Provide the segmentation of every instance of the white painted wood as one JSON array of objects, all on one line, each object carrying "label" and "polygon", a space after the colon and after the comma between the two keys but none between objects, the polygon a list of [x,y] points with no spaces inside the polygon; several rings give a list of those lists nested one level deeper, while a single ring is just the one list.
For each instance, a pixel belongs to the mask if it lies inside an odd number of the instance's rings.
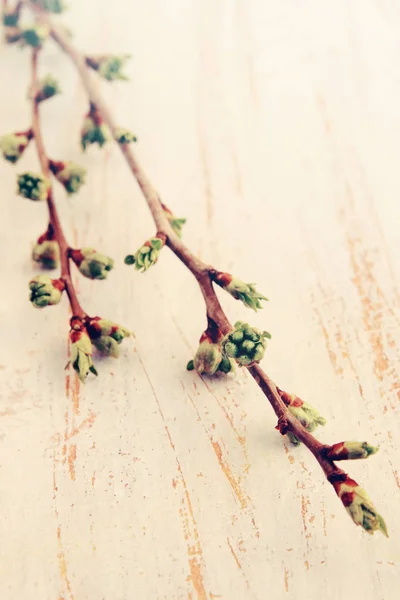
[{"label": "white painted wood", "polygon": [[[0,597],[9,600],[152,600],[343,599],[395,600],[399,587],[399,486],[400,294],[399,180],[400,126],[400,7],[392,0],[280,1],[262,0],[72,1],[68,20],[79,46],[91,52],[131,52],[130,82],[102,86],[122,125],[132,128],[139,135],[138,154],[168,205],[188,220],[184,237],[199,256],[252,282],[272,299],[265,310],[254,316],[228,297],[221,296],[231,318],[244,318],[273,332],[264,367],[279,384],[317,406],[329,421],[319,437],[328,442],[362,438],[381,445],[380,453],[365,463],[348,464],[350,472],[369,492],[388,523],[390,539],[368,535],[354,527],[308,452],[289,447],[274,429],[275,419],[265,398],[246,374],[210,381],[184,371],[204,326],[204,309],[195,281],[166,249],[156,267],[143,276],[123,265],[123,258],[154,232],[143,200],[118,151],[112,146],[80,156],[78,134],[87,103],[71,64],[50,44],[41,70],[56,72],[66,93],[42,106],[46,144],[52,157],[79,160],[89,168],[88,184],[77,198],[68,199],[58,190],[57,201],[71,244],[93,246],[115,257],[117,267],[107,282],[91,282],[75,276],[86,311],[110,318],[135,330],[137,340],[127,343],[119,360],[98,360],[100,376],[79,387],[72,372],[63,370],[67,359],[67,304],[37,312],[27,302],[27,282],[35,269],[29,258],[30,246],[45,227],[46,208],[15,197],[15,172],[38,167],[33,147],[15,169],[1,162],[1,234],[0,463]],[[0,48],[1,97],[0,132],[29,126],[29,106],[25,99],[29,72],[27,52]]]}]

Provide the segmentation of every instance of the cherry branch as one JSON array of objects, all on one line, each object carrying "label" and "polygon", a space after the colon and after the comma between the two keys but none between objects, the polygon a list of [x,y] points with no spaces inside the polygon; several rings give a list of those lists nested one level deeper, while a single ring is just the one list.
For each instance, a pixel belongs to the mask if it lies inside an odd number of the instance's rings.
[{"label": "cherry branch", "polygon": [[[156,236],[144,244],[135,256],[129,255],[125,261],[129,264],[136,262],[136,268],[145,270],[155,262],[163,245],[167,245],[171,250],[190,271],[197,280],[205,302],[208,327],[200,341],[200,347],[206,344],[197,358],[203,366],[207,360],[213,362],[213,370],[220,360],[220,350],[218,345],[222,337],[225,350],[237,340],[242,340],[247,337],[248,346],[264,348],[264,338],[270,335],[251,328],[247,324],[237,323],[233,328],[220,303],[214,288],[214,282],[228,289],[227,279],[232,276],[219,272],[196,257],[177,235],[168,218],[168,210],[162,203],[158,194],[129,144],[120,138],[119,129],[110,110],[104,101],[89,70],[96,62],[82,55],[71,43],[63,31],[53,23],[42,9],[26,0],[24,4],[35,11],[40,23],[48,26],[52,38],[70,58],[76,67],[89,98],[91,109],[89,117],[96,117],[106,125],[117,142],[126,161],[146,200],[156,228]],[[327,479],[332,485],[355,523],[371,533],[378,529],[387,534],[385,523],[362,488],[335,464],[335,460],[342,460],[354,458],[365,458],[377,450],[366,443],[352,442],[343,442],[329,446],[318,441],[310,432],[319,424],[324,424],[324,419],[309,405],[296,396],[280,390],[258,364],[259,360],[252,360],[246,357],[246,361],[236,361],[246,367],[269,401],[278,419],[277,429],[283,434],[289,434],[294,441],[303,443],[315,457]],[[258,307],[259,299],[266,299],[257,293],[254,287],[244,284],[247,289],[248,296],[245,303],[252,308]],[[62,245],[64,241],[50,191],[48,202],[53,226],[57,229]],[[44,174],[49,173],[49,165],[39,134],[38,151]],[[35,138],[39,131],[37,106],[34,102],[34,128]],[[67,285],[69,274],[66,266],[63,271]],[[35,73],[36,55],[34,51],[33,68]],[[238,350],[237,346],[232,351],[234,357]],[[238,286],[235,297],[239,297]]]}]

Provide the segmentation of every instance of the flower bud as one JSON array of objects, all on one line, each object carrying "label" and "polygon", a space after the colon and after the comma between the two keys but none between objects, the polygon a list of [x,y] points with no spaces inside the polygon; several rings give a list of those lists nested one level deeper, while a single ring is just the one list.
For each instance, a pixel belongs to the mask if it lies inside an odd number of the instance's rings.
[{"label": "flower bud", "polygon": [[109,271],[113,269],[114,263],[113,259],[102,254],[91,248],[84,248],[77,250],[71,250],[70,255],[72,259],[80,270],[81,274],[90,279],[106,279]]},{"label": "flower bud", "polygon": [[205,373],[211,375],[215,374],[223,358],[220,344],[213,343],[207,338],[200,343],[194,358],[194,369],[200,374]]},{"label": "flower bud", "polygon": [[352,459],[364,459],[378,452],[379,448],[370,445],[366,442],[340,442],[333,445],[326,450],[325,457],[333,461]]},{"label": "flower bud", "polygon": [[119,357],[119,345],[123,340],[131,335],[131,332],[121,326],[100,317],[95,317],[93,318],[88,318],[86,322],[86,328],[91,340],[98,350],[104,354],[115,357]]},{"label": "flower bud", "polygon": [[242,301],[244,305],[256,311],[259,309],[263,308],[260,301],[263,300],[269,300],[255,289],[255,284],[247,284],[227,273],[224,273],[212,270],[210,273],[212,280],[220,286],[234,298]]},{"label": "flower bud", "polygon": [[18,2],[15,8],[10,8],[4,7],[3,10],[3,25],[6,27],[16,27],[18,24],[20,13],[21,6],[20,6]]},{"label": "flower bud", "polygon": [[181,238],[183,225],[187,222],[185,218],[180,218],[176,217],[168,207],[162,203],[162,207],[165,214],[171,226],[175,232],[178,236],[179,238],[180,236]]},{"label": "flower bud", "polygon": [[18,161],[29,144],[30,141],[33,137],[33,132],[29,130],[25,132],[18,132],[9,134],[1,137],[0,140],[0,149],[3,155],[4,159],[14,164]]},{"label": "flower bud", "polygon": [[326,423],[326,419],[320,415],[318,411],[311,405],[305,402],[303,402],[301,406],[297,406],[291,405],[288,406],[289,410],[303,426],[307,431],[312,432],[320,425],[324,426]]},{"label": "flower bud", "polygon": [[44,10],[56,14],[60,14],[67,8],[67,4],[61,0],[31,0],[33,4],[37,5]]},{"label": "flower bud", "polygon": [[108,127],[103,123],[103,119],[94,105],[91,105],[90,111],[85,118],[81,132],[81,141],[82,149],[86,150],[87,146],[97,143],[101,148],[110,138]]},{"label": "flower bud", "polygon": [[50,161],[50,169],[57,179],[65,188],[68,194],[77,193],[82,185],[85,183],[86,172],[87,172],[85,168],[71,161],[67,161],[63,162],[59,161]]},{"label": "flower bud", "polygon": [[341,500],[351,518],[356,525],[360,526],[370,534],[372,534],[376,531],[380,531],[388,538],[387,528],[383,518],[376,510],[366,491],[347,475],[344,475],[343,481],[334,481],[333,485],[337,494]]},{"label": "flower bud", "polygon": [[267,343],[267,339],[272,338],[269,333],[250,326],[246,323],[239,321],[235,323],[234,330],[225,336],[223,343],[223,349],[227,356],[235,359],[240,366],[248,366],[254,363],[258,363],[264,356]]},{"label": "flower bud", "polygon": [[228,356],[223,356],[223,357],[218,367],[218,371],[223,372],[221,373],[227,374],[234,371],[235,369],[235,362],[234,360],[227,357]]},{"label": "flower bud", "polygon": [[44,41],[48,38],[50,31],[50,27],[46,24],[40,24],[36,25],[32,25],[21,30],[21,37],[20,41],[22,45],[28,45],[37,48],[41,46]]},{"label": "flower bud", "polygon": [[50,182],[47,177],[41,174],[30,172],[26,172],[17,176],[17,193],[21,196],[34,201],[41,201],[47,199],[50,188]]},{"label": "flower bud", "polygon": [[165,236],[160,235],[152,238],[151,238],[144,243],[134,255],[127,255],[125,258],[125,264],[130,265],[134,264],[136,269],[143,272],[156,263],[158,259],[161,250],[165,244]]},{"label": "flower bud", "polygon": [[115,132],[115,139],[118,143],[123,144],[128,144],[133,142],[137,142],[137,138],[132,132],[127,129],[123,128],[118,128]]},{"label": "flower bud", "polygon": [[42,308],[50,305],[54,305],[59,303],[61,299],[63,290],[65,289],[65,283],[60,279],[52,279],[43,275],[33,277],[29,284],[30,292],[30,300],[35,307]]},{"label": "flower bud", "polygon": [[86,58],[86,64],[98,73],[100,76],[109,81],[120,80],[127,80],[128,78],[122,73],[122,69],[129,58],[130,60],[130,55],[114,56],[116,55],[105,55],[103,56],[90,56]]},{"label": "flower bud", "polygon": [[41,242],[37,242],[33,249],[32,254],[32,259],[36,262],[40,263],[45,268],[50,269],[54,269],[58,267],[60,262],[60,251],[58,242],[55,240],[48,240],[46,239]]},{"label": "flower bud", "polygon": [[195,361],[191,360],[187,363],[186,369],[189,371],[193,371],[194,369],[194,362]]},{"label": "flower bud", "polygon": [[37,87],[35,98],[37,103],[47,100],[58,94],[62,91],[58,81],[50,74],[47,74],[43,79],[38,82]]},{"label": "flower bud", "polygon": [[71,322],[70,340],[71,342],[71,362],[73,367],[77,373],[80,380],[85,383],[87,377],[90,372],[97,376],[97,372],[93,364],[92,357],[92,343],[84,325],[79,319],[72,317]]}]

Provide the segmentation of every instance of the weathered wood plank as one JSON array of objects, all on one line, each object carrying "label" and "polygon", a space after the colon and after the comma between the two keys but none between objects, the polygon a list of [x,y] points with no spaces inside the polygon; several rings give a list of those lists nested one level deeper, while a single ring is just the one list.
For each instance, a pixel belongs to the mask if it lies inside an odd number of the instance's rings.
[{"label": "weathered wood plank", "polygon": [[[245,317],[274,334],[264,365],[278,383],[319,407],[329,422],[319,436],[328,442],[364,438],[381,445],[381,452],[366,463],[350,465],[349,470],[366,487],[388,522],[391,539],[370,538],[353,526],[307,451],[290,447],[274,430],[275,419],[264,398],[246,374],[210,381],[184,371],[204,325],[204,307],[195,282],[174,257],[165,252],[156,267],[143,276],[122,265],[123,258],[154,231],[138,190],[115,147],[80,155],[77,140],[86,102],[72,67],[53,45],[47,49],[42,72],[56,71],[65,93],[43,108],[46,143],[53,158],[70,158],[89,166],[88,184],[76,199],[67,200],[59,190],[57,199],[71,244],[94,246],[115,257],[117,267],[105,283],[76,278],[85,309],[128,325],[136,334],[117,361],[99,361],[100,378],[80,387],[71,371],[63,371],[67,356],[67,305],[35,312],[27,301],[27,283],[34,269],[29,258],[30,246],[46,224],[46,209],[15,197],[14,171],[38,166],[32,147],[16,170],[0,163],[2,185],[0,322],[3,342],[0,348],[0,493],[2,508],[0,531],[0,596],[8,600],[31,600],[241,599],[355,598],[395,600],[399,584],[399,496],[400,238],[398,232],[400,185],[397,163],[400,148],[399,7],[389,0],[276,2],[255,0],[114,2],[73,2],[67,21],[76,32],[76,43],[88,51],[132,52],[131,82],[103,87],[122,124],[138,132],[140,157],[166,202],[187,219],[184,235],[198,255],[247,280],[256,281],[272,302],[254,317],[231,299],[221,296],[232,320]],[[30,110],[25,100],[29,70],[26,52],[0,48],[2,82],[0,132],[26,127]]]}]

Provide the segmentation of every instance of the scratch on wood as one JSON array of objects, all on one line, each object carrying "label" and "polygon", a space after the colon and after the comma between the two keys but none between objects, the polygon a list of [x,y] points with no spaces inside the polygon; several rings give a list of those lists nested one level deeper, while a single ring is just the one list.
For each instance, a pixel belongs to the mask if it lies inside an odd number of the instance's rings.
[{"label": "scratch on wood", "polygon": [[67,562],[65,557],[65,553],[63,548],[61,532],[61,526],[59,525],[57,529],[57,539],[59,551],[58,553],[59,567],[60,575],[66,586],[70,599],[70,600],[74,600],[74,595],[73,595],[70,581],[67,570]]},{"label": "scratch on wood", "polygon": [[73,412],[76,416],[80,414],[80,384],[79,380],[77,376],[75,376],[74,380],[74,384],[72,388],[72,402]]},{"label": "scratch on wood", "polygon": [[240,486],[240,477],[237,481],[232,473],[229,465],[224,460],[222,456],[222,451],[219,443],[211,438],[211,442],[221,468],[223,472],[227,478],[231,486],[235,496],[239,502],[242,509],[246,508],[248,505],[248,498],[243,492]]},{"label": "scratch on wood", "polygon": [[[366,331],[373,354],[373,365],[375,375],[380,384],[380,393],[382,398],[387,396],[387,392],[395,392],[398,399],[400,398],[400,381],[394,362],[389,360],[388,353],[389,348],[393,348],[399,359],[399,351],[393,338],[388,328],[384,322],[384,316],[389,315],[398,327],[399,320],[381,288],[375,275],[376,267],[372,250],[365,246],[358,222],[350,212],[354,206],[354,201],[352,189],[350,183],[346,181],[346,201],[343,205],[340,216],[345,232],[345,237],[353,276],[352,281],[357,291],[361,303],[363,324]],[[391,401],[391,396],[389,402],[392,409],[398,408]]]},{"label": "scratch on wood", "polygon": [[289,592],[289,575],[290,573],[288,569],[283,564],[284,568],[284,580],[285,592]]},{"label": "scratch on wood", "polygon": [[228,537],[226,538],[228,546],[236,564],[242,575],[246,584],[247,588],[249,588],[249,583],[244,573],[243,568],[230,542],[229,538]]},{"label": "scratch on wood", "polygon": [[69,447],[68,464],[68,468],[70,477],[72,481],[75,481],[76,479],[75,463],[77,456],[77,448],[76,444],[71,444],[70,449]]}]

